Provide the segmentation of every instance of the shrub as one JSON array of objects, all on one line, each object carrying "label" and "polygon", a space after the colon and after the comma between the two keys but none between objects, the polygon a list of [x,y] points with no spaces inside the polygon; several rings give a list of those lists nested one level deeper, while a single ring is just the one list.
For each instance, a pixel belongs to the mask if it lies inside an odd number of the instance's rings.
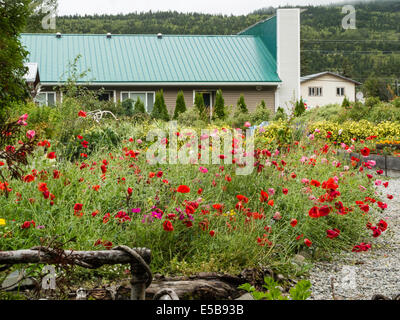
[{"label": "shrub", "polygon": [[287,120],[288,117],[286,113],[282,107],[278,107],[277,111],[276,112],[273,120],[276,121],[283,120]]},{"label": "shrub", "polygon": [[201,120],[199,115],[198,112],[196,112],[195,108],[189,108],[188,110],[183,113],[180,114],[178,118],[178,122],[182,125],[188,126],[192,126],[194,122],[199,121]]},{"label": "shrub", "polygon": [[267,108],[264,100],[261,101],[261,102],[256,108],[255,112],[250,115],[250,120],[253,125],[258,125],[265,121],[269,121],[271,116],[271,110]]},{"label": "shrub", "polygon": [[142,114],[146,113],[144,102],[142,102],[140,98],[138,98],[134,106],[134,114]]},{"label": "shrub", "polygon": [[134,101],[131,99],[127,99],[122,102],[122,107],[126,116],[132,116],[134,112]]},{"label": "shrub", "polygon": [[248,113],[247,105],[246,105],[244,96],[245,95],[241,94],[237,102],[237,106],[242,113]]},{"label": "shrub", "polygon": [[178,119],[179,115],[183,113],[187,110],[185,102],[184,95],[183,90],[179,91],[177,97],[175,110],[173,119]]},{"label": "shrub", "polygon": [[154,107],[152,112],[151,115],[153,119],[158,119],[166,121],[169,121],[170,119],[163,95],[163,90],[159,90],[156,94]]},{"label": "shrub", "polygon": [[377,97],[369,97],[366,99],[365,106],[369,108],[373,108],[374,107],[380,103],[380,99]]},{"label": "shrub", "polygon": [[204,121],[207,121],[207,114],[204,101],[203,95],[201,93],[197,93],[196,92],[194,105],[198,112],[199,118]]},{"label": "shrub", "polygon": [[297,101],[295,105],[294,112],[294,116],[297,117],[298,117],[305,113],[306,109],[303,101],[301,97],[300,101]]},{"label": "shrub", "polygon": [[216,118],[221,119],[223,119],[222,120],[226,118],[225,103],[222,93],[222,90],[218,90],[216,93],[215,112],[215,114]]},{"label": "shrub", "polygon": [[342,103],[342,107],[346,109],[348,109],[350,106],[350,102],[347,97],[345,97]]}]

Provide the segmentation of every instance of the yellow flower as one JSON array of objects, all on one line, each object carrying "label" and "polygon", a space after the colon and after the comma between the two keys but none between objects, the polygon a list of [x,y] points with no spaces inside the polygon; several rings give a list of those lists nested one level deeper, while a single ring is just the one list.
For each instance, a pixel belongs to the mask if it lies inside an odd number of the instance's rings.
[{"label": "yellow flower", "polygon": [[4,219],[0,219],[0,226],[2,226],[6,225],[6,220]]}]

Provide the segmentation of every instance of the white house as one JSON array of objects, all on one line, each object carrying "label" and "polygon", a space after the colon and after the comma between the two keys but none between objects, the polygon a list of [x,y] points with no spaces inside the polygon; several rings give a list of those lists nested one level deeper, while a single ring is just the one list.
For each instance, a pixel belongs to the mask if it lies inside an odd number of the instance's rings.
[{"label": "white house", "polygon": [[328,71],[301,77],[301,95],[308,108],[327,105],[328,104],[341,104],[346,96],[349,101],[356,101],[356,86],[361,85],[359,82],[342,76],[335,73]]}]

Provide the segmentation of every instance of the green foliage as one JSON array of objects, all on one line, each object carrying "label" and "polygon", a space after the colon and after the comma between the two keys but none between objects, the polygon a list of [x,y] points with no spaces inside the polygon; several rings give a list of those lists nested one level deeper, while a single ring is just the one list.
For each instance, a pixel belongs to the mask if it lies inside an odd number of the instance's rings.
[{"label": "green foliage", "polygon": [[250,114],[250,121],[252,125],[258,125],[265,121],[269,121],[271,116],[271,110],[267,108],[264,100],[262,100],[258,106],[256,108],[255,112]]},{"label": "green foliage", "polygon": [[248,113],[247,105],[246,105],[244,96],[245,95],[241,94],[237,102],[237,106],[242,113]]},{"label": "green foliage", "polygon": [[298,100],[295,105],[294,112],[294,116],[297,117],[301,116],[306,110],[302,97],[299,102]]},{"label": "green foliage", "polygon": [[167,107],[165,103],[163,92],[163,90],[159,90],[156,94],[154,107],[152,112],[151,115],[153,119],[158,119],[166,121],[170,121],[170,117],[168,113]]},{"label": "green foliage", "polygon": [[28,52],[23,47],[20,41],[19,35],[24,29],[26,24],[26,20],[30,13],[29,4],[30,0],[23,0],[19,1],[1,1],[0,4],[0,90],[0,122],[5,122],[7,119],[11,103],[16,102],[23,102],[29,95],[29,91],[23,77],[26,73],[27,69],[24,65]]},{"label": "green foliage", "polygon": [[187,110],[183,91],[179,91],[177,97],[175,110],[173,119],[178,119],[180,114],[184,113]]},{"label": "green foliage", "polygon": [[143,103],[139,97],[135,103],[134,108],[134,114],[142,114],[146,113],[144,102]]},{"label": "green foliage", "polygon": [[393,98],[392,92],[390,91],[388,87],[388,83],[382,79],[381,79],[377,76],[370,76],[365,82],[363,86],[363,90],[367,97],[374,97],[380,100],[384,101],[388,101]]},{"label": "green foliage", "polygon": [[198,92],[196,92],[194,104],[195,109],[196,108],[200,119],[204,121],[207,121],[207,110],[205,106],[203,95],[202,93]]},{"label": "green foliage", "polygon": [[219,89],[216,93],[216,100],[214,108],[215,117],[219,119],[223,120],[226,118],[225,103],[221,89]]},{"label": "green foliage", "polygon": [[278,107],[278,108],[273,119],[275,121],[283,120],[287,120],[288,117],[285,111],[282,107]]},{"label": "green foliage", "polygon": [[350,107],[350,102],[347,97],[345,97],[342,103],[342,108],[349,109]]},{"label": "green foliage", "polygon": [[185,112],[180,114],[178,118],[178,121],[180,125],[187,126],[191,126],[195,123],[197,123],[201,122],[204,127],[205,123],[205,122],[201,120],[201,119],[197,111],[198,110],[193,107],[191,108],[190,108],[186,111]]},{"label": "green foliage", "polygon": [[132,116],[134,113],[134,101],[131,99],[127,99],[122,102],[122,107],[126,116]]},{"label": "green foliage", "polygon": [[283,296],[281,292],[278,287],[279,285],[273,278],[269,277],[264,278],[265,285],[263,285],[263,288],[266,289],[266,292],[261,292],[256,290],[254,286],[252,286],[248,283],[240,286],[238,288],[246,291],[252,294],[252,295],[255,300],[307,300],[311,295],[311,282],[307,280],[302,280],[297,283],[295,287],[291,288],[289,297]]}]

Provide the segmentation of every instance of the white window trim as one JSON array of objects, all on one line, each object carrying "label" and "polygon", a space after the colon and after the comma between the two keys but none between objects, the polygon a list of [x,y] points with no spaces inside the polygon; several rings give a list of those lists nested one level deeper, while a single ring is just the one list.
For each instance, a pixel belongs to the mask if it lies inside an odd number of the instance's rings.
[{"label": "white window trim", "polygon": [[[308,89],[308,96],[311,97],[323,97],[323,87],[308,87],[309,91]],[[316,94],[320,88],[320,93],[319,95],[317,94]],[[309,94],[312,93],[313,88],[314,90],[314,94]]]},{"label": "white window trim", "polygon": [[210,107],[212,110],[213,106],[213,92],[217,91],[215,90],[216,91],[210,90],[204,89],[206,90],[193,90],[193,105],[194,105],[196,93],[206,93],[210,94],[210,103],[211,105]]},{"label": "white window trim", "polygon": [[[339,97],[344,97],[345,95],[345,87],[337,87],[336,90],[336,95]],[[343,95],[338,94],[338,89],[343,89]]]},{"label": "white window trim", "polygon": [[40,91],[36,94],[38,95],[40,94],[44,94],[46,95],[45,104],[47,106],[49,106],[48,101],[48,94],[54,94],[54,102],[56,105],[57,101],[57,95],[56,91]]},{"label": "white window trim", "polygon": [[145,99],[145,104],[146,112],[148,112],[148,94],[151,93],[153,94],[153,104],[155,103],[155,99],[156,93],[155,91],[121,91],[120,94],[120,101],[123,102],[122,97],[123,94],[128,94],[130,100],[130,94],[144,94],[146,98]]}]

